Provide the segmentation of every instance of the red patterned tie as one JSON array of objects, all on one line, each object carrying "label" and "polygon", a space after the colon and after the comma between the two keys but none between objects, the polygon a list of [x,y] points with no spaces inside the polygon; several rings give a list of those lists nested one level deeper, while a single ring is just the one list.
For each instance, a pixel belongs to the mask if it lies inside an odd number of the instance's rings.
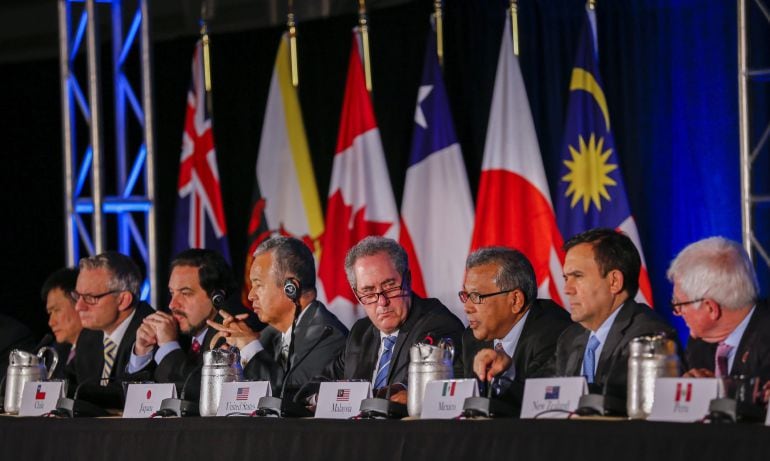
[{"label": "red patterned tie", "polygon": [[720,342],[718,345],[715,358],[715,377],[725,377],[729,376],[728,369],[728,355],[732,348],[733,347],[723,342]]},{"label": "red patterned tie", "polygon": [[201,345],[197,338],[194,338],[191,347],[192,352],[196,355],[200,354],[201,350]]}]

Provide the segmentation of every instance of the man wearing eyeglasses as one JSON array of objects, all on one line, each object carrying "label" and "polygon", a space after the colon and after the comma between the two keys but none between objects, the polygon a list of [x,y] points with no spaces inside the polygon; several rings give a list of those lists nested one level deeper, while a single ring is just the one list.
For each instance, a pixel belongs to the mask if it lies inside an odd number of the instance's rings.
[{"label": "man wearing eyeglasses", "polygon": [[153,308],[139,300],[141,274],[135,263],[128,256],[110,251],[80,260],[79,266],[80,270],[72,296],[76,303],[75,307],[84,329],[77,340],[77,353],[74,364],[76,383],[71,383],[70,391],[74,391],[74,384],[86,384],[95,393],[100,393],[97,388],[102,387],[108,390],[104,405],[121,406],[122,390],[120,380],[128,378],[127,368],[132,346],[136,338],[136,332],[145,317],[153,313]]},{"label": "man wearing eyeglasses", "polygon": [[682,316],[690,329],[691,338],[686,353],[689,369],[684,375],[688,377],[722,377],[744,375],[750,377],[760,377],[764,380],[770,379],[770,311],[765,303],[757,303],[758,284],[752,263],[740,244],[720,237],[712,237],[691,244],[681,251],[671,264],[666,276],[674,284],[672,306],[675,315]]},{"label": "man wearing eyeglasses", "polygon": [[395,240],[374,236],[363,239],[348,251],[345,261],[346,276],[356,297],[365,310],[367,317],[358,320],[351,329],[344,351],[327,370],[325,377],[332,379],[361,379],[370,380],[377,395],[385,396],[391,386],[390,395],[391,400],[406,404],[406,392],[410,347],[414,344],[425,340],[438,342],[441,338],[450,338],[455,345],[457,357],[460,353],[463,325],[438,299],[423,299],[411,292],[408,258],[403,248]]},{"label": "man wearing eyeglasses", "polygon": [[458,294],[470,323],[463,335],[463,358],[465,377],[477,377],[483,382],[492,384],[493,378],[498,377],[500,386],[492,386],[499,393],[494,396],[504,399],[516,407],[520,406],[526,379],[551,375],[553,371],[549,365],[555,351],[558,337],[571,323],[568,312],[551,300],[537,299],[537,284],[534,270],[528,259],[520,251],[502,247],[487,247],[475,251],[467,257],[463,290]]}]

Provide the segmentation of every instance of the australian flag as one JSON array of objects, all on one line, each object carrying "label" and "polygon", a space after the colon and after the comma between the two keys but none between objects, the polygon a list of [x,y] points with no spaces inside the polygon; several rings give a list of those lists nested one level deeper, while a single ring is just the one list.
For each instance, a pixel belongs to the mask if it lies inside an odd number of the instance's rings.
[{"label": "australian flag", "polygon": [[642,263],[637,300],[651,304],[652,293],[636,225],[631,213],[621,172],[619,158],[615,147],[607,100],[599,72],[598,57],[595,34],[595,12],[589,9],[585,15],[569,89],[569,98],[556,201],[556,212],[558,225],[565,240],[579,233],[593,228],[602,227],[621,230],[633,240],[642,258]]},{"label": "australian flag", "polygon": [[226,227],[211,119],[206,106],[206,94],[204,82],[201,41],[197,41],[192,62],[192,81],[188,94],[178,184],[178,197],[173,244],[174,255],[188,248],[206,248],[218,251],[230,262]]},{"label": "australian flag", "polygon": [[559,398],[560,390],[560,386],[546,386],[545,388],[544,399],[547,400],[558,400]]}]

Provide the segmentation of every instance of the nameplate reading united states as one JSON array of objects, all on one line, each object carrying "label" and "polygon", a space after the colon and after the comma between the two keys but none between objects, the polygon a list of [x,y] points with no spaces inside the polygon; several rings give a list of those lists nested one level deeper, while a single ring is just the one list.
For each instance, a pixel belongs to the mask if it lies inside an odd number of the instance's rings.
[{"label": "nameplate reading united states", "polygon": [[267,396],[271,396],[271,389],[269,381],[255,381],[251,382],[234,382],[224,383],[217,412],[217,416],[223,416],[245,414],[250,414],[257,409],[259,398]]}]

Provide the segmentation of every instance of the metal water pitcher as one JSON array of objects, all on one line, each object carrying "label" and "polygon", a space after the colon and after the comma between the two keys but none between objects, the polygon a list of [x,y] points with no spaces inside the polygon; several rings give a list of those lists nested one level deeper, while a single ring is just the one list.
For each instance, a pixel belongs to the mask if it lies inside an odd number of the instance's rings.
[{"label": "metal water pitcher", "polygon": [[408,369],[408,394],[407,409],[410,416],[420,415],[426,385],[429,381],[453,378],[454,347],[451,339],[445,338],[440,341],[437,346],[422,342],[414,344],[410,349],[410,361]]},{"label": "metal water pitcher", "polygon": [[210,350],[203,353],[203,364],[201,372],[201,382],[199,406],[199,411],[201,416],[214,416],[216,415],[224,383],[243,380],[243,373],[240,361],[240,355],[238,349],[233,347],[229,350],[221,349]]},{"label": "metal water pitcher", "polygon": [[627,412],[630,419],[646,419],[651,412],[654,398],[655,382],[658,377],[677,377],[680,373],[680,363],[675,342],[662,334],[647,336],[641,336],[633,339],[629,344],[628,374],[627,387]]},{"label": "metal water pitcher", "polygon": [[[6,377],[4,401],[4,410],[6,413],[15,414],[19,411],[24,386],[27,382],[42,381],[50,379],[58,363],[58,354],[55,349],[48,347],[41,347],[36,355],[32,353],[20,350],[13,350],[9,356],[9,364],[7,370]],[[51,355],[51,360],[50,369],[47,369],[45,362],[45,355],[49,351]]]}]

